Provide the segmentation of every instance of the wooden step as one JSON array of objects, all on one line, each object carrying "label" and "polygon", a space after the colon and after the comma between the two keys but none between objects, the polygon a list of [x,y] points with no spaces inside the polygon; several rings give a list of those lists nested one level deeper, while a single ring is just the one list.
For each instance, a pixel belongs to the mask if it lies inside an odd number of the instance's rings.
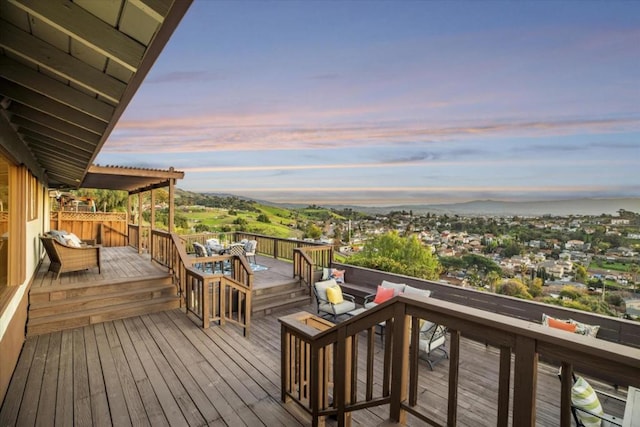
[{"label": "wooden step", "polygon": [[29,318],[32,319],[64,313],[74,312],[96,308],[105,307],[139,301],[149,300],[160,297],[176,295],[176,287],[171,284],[160,284],[158,285],[140,287],[136,286],[132,289],[123,292],[121,291],[113,292],[97,295],[91,295],[80,297],[49,301],[32,303],[29,308]]},{"label": "wooden step", "polygon": [[304,285],[300,285],[299,280],[293,280],[291,282],[275,286],[271,286],[262,288],[254,288],[253,293],[253,297],[256,298],[262,296],[281,292],[282,291],[287,290],[296,291],[294,290],[304,289],[309,290]]},{"label": "wooden step", "polygon": [[134,288],[139,288],[163,284],[172,284],[171,276],[167,274],[135,279],[121,279],[113,281],[82,283],[41,287],[30,290],[29,299],[30,304],[35,304],[52,301],[94,295],[101,295],[120,292],[126,292]]},{"label": "wooden step", "polygon": [[27,326],[27,336],[31,336],[84,326],[107,321],[142,315],[155,312],[175,309],[180,307],[180,298],[177,296],[164,296],[149,300],[126,303],[105,307],[94,308],[33,319],[29,319]]},{"label": "wooden step", "polygon": [[309,291],[307,287],[300,284],[299,280],[292,280],[291,282],[278,285],[253,290],[252,303],[252,315],[257,316],[269,314],[273,312],[287,308],[303,306],[308,305],[310,300],[309,295]]},{"label": "wooden step", "polygon": [[290,308],[297,307],[302,307],[310,304],[310,300],[308,295],[303,296],[299,296],[297,297],[270,303],[266,304],[257,305],[252,303],[252,316],[258,317],[271,314],[278,311]]},{"label": "wooden step", "polygon": [[267,304],[271,302],[275,302],[280,300],[284,300],[297,297],[299,296],[308,295],[308,290],[305,288],[296,288],[292,289],[287,287],[275,290],[265,294],[255,295],[255,290],[252,299],[252,304],[254,305]]}]

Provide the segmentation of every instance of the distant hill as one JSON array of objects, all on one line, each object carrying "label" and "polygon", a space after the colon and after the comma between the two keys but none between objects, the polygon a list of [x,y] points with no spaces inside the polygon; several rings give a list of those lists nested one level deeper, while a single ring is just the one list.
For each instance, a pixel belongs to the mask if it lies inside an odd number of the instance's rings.
[{"label": "distant hill", "polygon": [[[423,214],[428,212],[438,214],[485,215],[508,216],[512,215],[525,216],[538,216],[549,215],[558,216],[581,215],[616,215],[620,209],[640,213],[640,198],[620,198],[618,199],[582,199],[524,202],[508,202],[488,200],[474,201],[463,203],[424,205],[405,205],[386,207],[363,207],[355,206],[351,208],[370,213],[386,213],[390,211],[411,210],[415,213]],[[337,206],[327,206],[335,208]]]},{"label": "distant hill", "polygon": [[[470,216],[481,215],[509,216],[513,215],[524,216],[536,216],[551,215],[555,216],[586,215],[598,216],[603,214],[610,215],[616,215],[620,209],[640,213],[640,198],[622,198],[600,199],[585,198],[581,199],[535,201],[529,202],[510,202],[490,200],[480,200],[462,203],[405,205],[379,207],[350,205],[325,205],[321,207],[339,210],[347,209],[372,214],[384,214],[394,211],[410,210],[417,214],[433,213],[438,214],[454,214]],[[261,205],[297,210],[307,208],[310,204],[298,203],[279,203],[222,193],[205,193],[183,192],[193,196],[197,194],[215,198],[229,198],[255,202]]]}]

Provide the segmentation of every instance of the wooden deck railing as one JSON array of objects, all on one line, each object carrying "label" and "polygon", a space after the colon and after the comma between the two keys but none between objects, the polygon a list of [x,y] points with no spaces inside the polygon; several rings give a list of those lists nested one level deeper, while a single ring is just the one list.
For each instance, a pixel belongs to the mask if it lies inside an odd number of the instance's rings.
[{"label": "wooden deck railing", "polygon": [[[430,290],[433,298],[508,316],[514,318],[540,323],[543,313],[555,317],[566,319],[570,318],[580,322],[601,326],[596,337],[609,341],[640,348],[640,322],[622,319],[528,300],[485,292],[463,287],[406,276],[345,264],[335,263],[331,266],[345,270],[345,281],[362,289],[369,289],[363,293],[376,293],[376,287],[382,280],[403,283],[416,287]],[[358,297],[362,297],[357,288],[348,290]]]},{"label": "wooden deck railing", "polygon": [[328,245],[298,240],[281,238],[252,233],[236,231],[229,233],[208,233],[185,235],[180,236],[184,241],[186,247],[190,253],[193,241],[204,244],[207,239],[214,238],[219,239],[221,243],[231,243],[240,241],[244,239],[249,240],[255,240],[258,242],[257,249],[257,254],[283,260],[288,260],[293,261],[294,257],[294,250],[303,247],[324,247]]},{"label": "wooden deck railing", "polygon": [[[507,426],[511,415],[513,426],[534,426],[536,415],[537,364],[539,356],[563,366],[568,377],[571,370],[598,370],[600,378],[624,386],[640,386],[640,350],[613,343],[602,344],[601,340],[548,328],[533,323],[432,298],[398,296],[387,302],[334,326],[330,323],[309,313],[299,313],[281,318],[281,390],[283,402],[292,399],[312,415],[312,426],[322,425],[326,416],[337,416],[339,426],[349,425],[351,412],[385,404],[390,404],[389,418],[404,424],[408,412],[427,424],[442,426],[428,410],[429,404],[420,405],[418,359],[419,319],[426,319],[447,327],[449,331],[449,363],[446,425],[455,425],[458,411],[458,391],[461,336],[500,348],[497,372],[497,426]],[[560,425],[568,427],[571,423],[570,408],[570,381],[564,381],[561,386]],[[386,322],[384,348],[381,356],[374,353],[375,329],[380,322]],[[366,357],[358,357],[358,341],[365,338]],[[360,385],[365,386],[363,391],[357,390]]]},{"label": "wooden deck railing", "polygon": [[[244,257],[230,255],[195,258],[188,255],[185,249],[184,240],[179,236],[175,234],[157,230],[153,230],[151,234],[151,252],[152,260],[168,268],[172,274],[176,285],[178,294],[182,297],[181,303],[184,303],[188,314],[193,318],[204,328],[208,328],[211,321],[217,321],[221,325],[227,322],[237,324],[242,328],[245,336],[249,334],[251,318],[251,301],[253,286],[253,271]],[[212,263],[231,264],[231,274],[208,274],[193,267],[194,263],[204,265]]]},{"label": "wooden deck railing", "polygon": [[330,267],[333,257],[333,246],[312,246],[293,249],[293,277],[299,279],[310,288],[315,283],[316,273],[326,267]]}]

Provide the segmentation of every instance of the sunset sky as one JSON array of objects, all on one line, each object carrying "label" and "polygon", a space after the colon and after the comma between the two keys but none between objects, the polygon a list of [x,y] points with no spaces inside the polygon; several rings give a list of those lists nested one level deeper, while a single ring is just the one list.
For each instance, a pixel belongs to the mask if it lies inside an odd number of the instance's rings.
[{"label": "sunset sky", "polygon": [[186,176],[177,186],[185,190],[235,194],[278,202],[369,205],[430,204],[486,199],[503,200],[538,200],[589,197],[640,197],[640,1],[588,1],[498,1],[448,2],[426,1],[301,1],[235,2],[195,0],[99,155],[95,163],[183,170]]}]

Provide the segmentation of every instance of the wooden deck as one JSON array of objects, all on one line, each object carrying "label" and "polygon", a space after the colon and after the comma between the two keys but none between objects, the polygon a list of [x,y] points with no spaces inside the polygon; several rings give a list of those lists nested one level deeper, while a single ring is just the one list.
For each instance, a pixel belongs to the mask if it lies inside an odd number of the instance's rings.
[{"label": "wooden deck", "polygon": [[[98,284],[127,279],[133,280],[139,278],[166,277],[167,273],[166,269],[150,261],[149,254],[139,254],[133,247],[126,246],[122,247],[105,247],[101,249],[101,273],[99,274],[97,268],[82,271],[62,273],[56,282],[54,273],[48,273],[49,261],[46,256],[33,282],[32,290],[45,287],[56,286],[63,286],[84,283],[94,283]],[[267,270],[254,272],[254,289],[268,288],[292,282],[292,263],[258,255],[256,260],[258,264],[269,268]]]},{"label": "wooden deck", "polygon": [[[0,413],[0,425],[139,425],[290,426],[310,424],[310,417],[293,403],[281,404],[280,399],[280,326],[275,315],[254,319],[250,338],[244,338],[237,327],[212,325],[207,331],[200,329],[179,309],[27,338]],[[463,361],[460,366],[458,426],[496,425],[496,415],[498,350],[463,339],[462,348]],[[444,419],[446,410],[448,363],[444,360],[431,371],[421,362],[419,402],[440,419]],[[543,426],[558,426],[559,384],[555,367],[539,364],[537,424]],[[353,426],[381,425],[388,416],[388,405],[353,413]],[[423,425],[409,415],[407,425]],[[377,339],[377,351],[382,352],[381,340]],[[278,314],[284,315],[300,310],[292,309]],[[362,359],[359,370],[364,370],[366,365]],[[361,351],[359,358],[365,358],[366,351]]]},{"label": "wooden deck", "polygon": [[101,247],[101,273],[95,268],[82,271],[62,273],[59,280],[55,280],[55,274],[48,272],[49,264],[49,258],[45,257],[33,283],[32,290],[54,286],[61,286],[85,283],[94,283],[98,284],[127,279],[158,277],[167,277],[167,270],[151,262],[148,255],[140,254],[132,247],[125,246],[121,247]]}]

